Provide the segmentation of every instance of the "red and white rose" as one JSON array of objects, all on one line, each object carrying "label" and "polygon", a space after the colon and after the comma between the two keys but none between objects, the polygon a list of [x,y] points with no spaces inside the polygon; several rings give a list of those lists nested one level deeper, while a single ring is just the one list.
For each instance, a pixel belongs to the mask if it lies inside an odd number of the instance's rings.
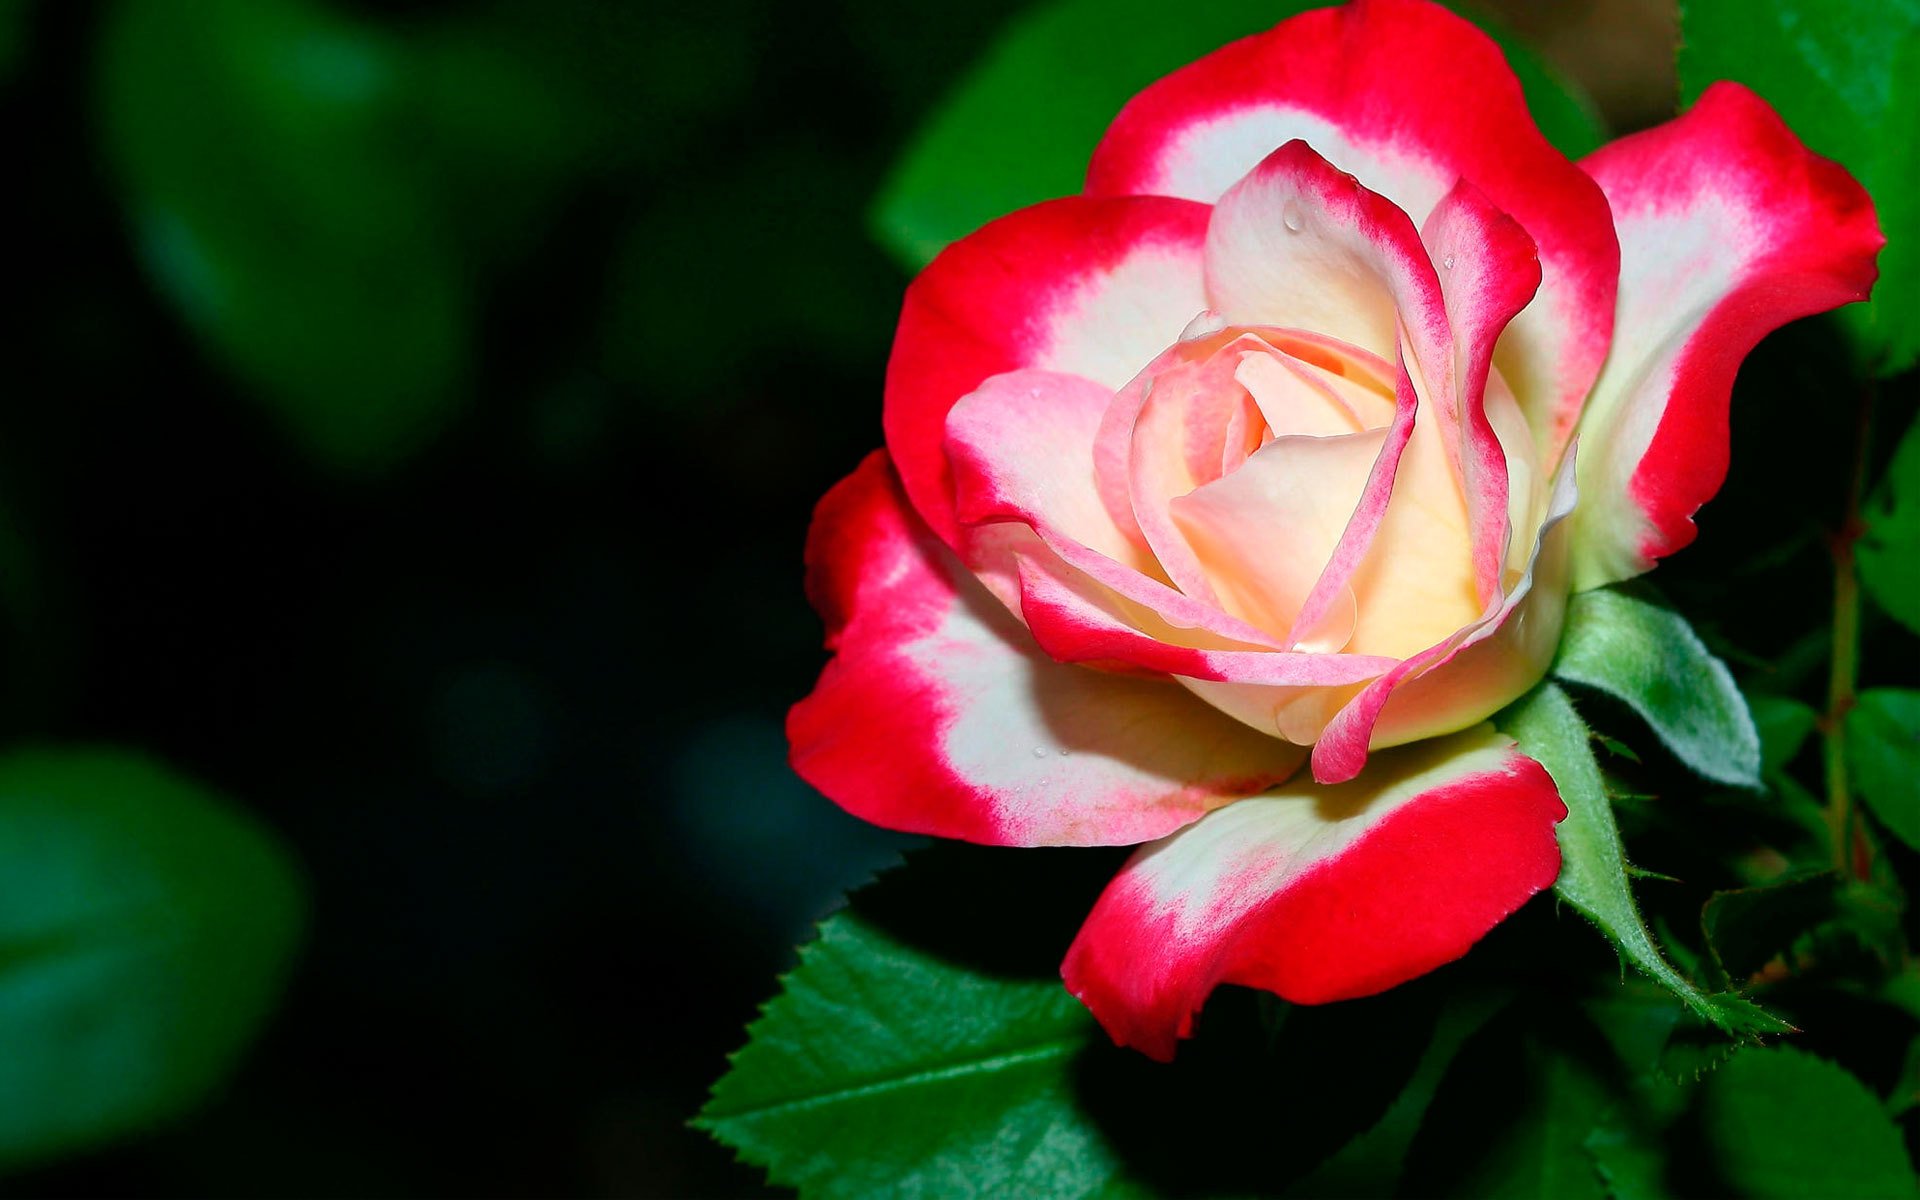
[{"label": "red and white rose", "polygon": [[948,248],[908,288],[886,384],[886,447],[822,500],[808,545],[809,585],[835,656],[788,721],[795,768],[848,811],[896,829],[1003,845],[1145,844],[1107,889],[1065,959],[1065,981],[1118,1040],[1166,1058],[1216,983],[1250,984],[1305,1003],[1372,994],[1453,959],[1558,874],[1555,825],[1566,813],[1550,776],[1484,721],[1547,672],[1570,593],[1637,576],[1694,537],[1693,514],[1725,478],[1730,384],[1742,357],[1786,321],[1867,296],[1881,239],[1869,199],[1844,169],[1807,151],[1762,100],[1734,84],[1715,85],[1682,117],[1570,163],[1543,139],[1497,46],[1467,22],[1424,0],[1356,0],[1236,42],[1156,83],[1126,105],[1094,153],[1084,194],[1014,212]]}]

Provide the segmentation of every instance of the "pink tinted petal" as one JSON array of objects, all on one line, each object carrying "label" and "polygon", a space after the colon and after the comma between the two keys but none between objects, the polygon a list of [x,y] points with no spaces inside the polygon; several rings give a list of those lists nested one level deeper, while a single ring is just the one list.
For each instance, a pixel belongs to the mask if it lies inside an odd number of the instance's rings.
[{"label": "pink tinted petal", "polygon": [[1389,359],[1398,354],[1402,326],[1428,378],[1442,378],[1448,359],[1449,332],[1438,279],[1413,223],[1400,208],[1334,167],[1304,142],[1294,140],[1266,157],[1218,201],[1208,228],[1205,253],[1207,291],[1214,309],[1232,323],[1306,328]]},{"label": "pink tinted petal", "polygon": [[1113,391],[1080,376],[1026,369],[992,377],[954,406],[947,419],[947,451],[954,475],[956,515],[963,526],[1010,518],[1040,524],[1056,535],[1138,569],[1152,569],[1152,559],[1140,554],[1111,519],[1094,483],[1093,441]]},{"label": "pink tinted petal", "polygon": [[1300,783],[1226,807],[1171,837],[1141,849],[1107,888],[1064,959],[1062,977],[1117,1042],[1169,1060],[1210,993],[1222,982],[1264,989],[1298,1003],[1321,1003],[1375,994],[1460,957],[1486,932],[1555,880],[1561,862],[1553,827],[1567,812],[1545,770],[1488,727],[1383,755],[1362,780],[1332,789]]},{"label": "pink tinted petal", "polygon": [[1576,522],[1574,586],[1582,590],[1637,575],[1696,536],[1691,516],[1720,486],[1727,470],[1729,394],[1738,365],[1763,335],[1793,319],[1867,297],[1876,275],[1874,258],[1883,242],[1869,197],[1844,168],[1807,150],[1765,102],[1737,83],[1717,83],[1678,119],[1603,147],[1581,163],[1601,185],[1617,216],[1623,256],[1615,347],[1581,421],[1583,503]]},{"label": "pink tinted petal", "polygon": [[1209,211],[1205,206],[1170,199],[1069,197],[1009,214],[945,249],[907,289],[887,374],[884,420],[888,446],[910,499],[939,535],[951,545],[957,533],[944,442],[946,417],[955,403],[991,376],[1025,367],[1077,374],[1116,390],[1177,337],[1183,326],[1205,306],[1199,255]]},{"label": "pink tinted petal", "polygon": [[1502,591],[1504,562],[1510,530],[1508,461],[1486,411],[1486,393],[1496,342],[1511,320],[1531,302],[1542,280],[1537,250],[1531,238],[1510,216],[1497,210],[1474,185],[1462,180],[1442,200],[1424,224],[1423,239],[1439,268],[1447,315],[1454,339],[1454,405],[1460,426],[1461,479],[1469,517],[1475,578],[1481,602],[1489,602]]},{"label": "pink tinted petal", "polygon": [[1054,662],[1038,651],[1019,624],[976,585],[909,507],[884,453],[876,453],[821,501],[808,545],[809,591],[824,617],[833,654],[813,692],[790,711],[788,729],[793,765],[801,775],[851,813],[892,828],[995,844],[1128,844],[1164,835],[1233,798],[1262,790],[1294,772],[1302,751],[1233,723],[1171,683],[1118,676]]},{"label": "pink tinted petal", "polygon": [[1363,0],[1292,17],[1268,32],[1235,42],[1148,87],[1120,113],[1096,152],[1087,178],[1089,194],[1160,194],[1213,202],[1272,150],[1297,137],[1423,222],[1457,180],[1467,178],[1530,233],[1540,248],[1545,278],[1538,299],[1502,337],[1497,364],[1526,408],[1550,462],[1568,436],[1609,345],[1619,253],[1605,199],[1586,176],[1549,145],[1534,125],[1519,86],[1496,45],[1466,20],[1424,0]]},{"label": "pink tinted petal", "polygon": [[[1157,612],[1133,602],[1080,571],[1035,538],[1020,536],[1024,531],[1000,527],[1001,549],[1015,556],[1022,614],[1038,644],[1055,660],[1132,667],[1198,680],[1230,682],[1256,688],[1337,688],[1369,681],[1396,665],[1395,660],[1338,654],[1283,652],[1231,642],[1205,630],[1173,625]],[[1274,733],[1274,722],[1265,719],[1247,722],[1265,733]]]},{"label": "pink tinted petal", "polygon": [[[1279,633],[1290,630],[1347,526],[1385,442],[1386,429],[1335,436],[1281,436],[1254,453],[1237,471],[1170,501],[1168,512],[1227,611],[1258,627]],[[1336,644],[1306,646],[1310,650],[1337,651],[1345,647],[1344,635]]]},{"label": "pink tinted petal", "polygon": [[1489,716],[1525,692],[1545,674],[1558,643],[1568,591],[1572,527],[1566,518],[1577,509],[1576,457],[1571,446],[1555,478],[1528,570],[1487,616],[1404,661],[1358,692],[1327,724],[1312,753],[1313,778],[1323,783],[1343,783],[1361,774],[1371,748],[1396,745],[1458,729]]}]

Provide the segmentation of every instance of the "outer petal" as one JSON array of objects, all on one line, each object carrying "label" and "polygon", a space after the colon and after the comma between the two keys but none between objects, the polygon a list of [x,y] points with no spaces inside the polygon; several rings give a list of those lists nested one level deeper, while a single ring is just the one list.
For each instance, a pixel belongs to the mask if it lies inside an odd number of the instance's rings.
[{"label": "outer petal", "polygon": [[1091,194],[1159,194],[1212,202],[1276,147],[1298,137],[1422,222],[1458,179],[1468,179],[1531,234],[1539,246],[1545,278],[1538,298],[1501,339],[1498,365],[1519,396],[1551,463],[1567,437],[1607,350],[1619,254],[1605,200],[1589,180],[1544,140],[1527,111],[1520,87],[1495,44],[1466,21],[1425,0],[1357,0],[1353,4],[1301,14],[1260,35],[1237,41],[1152,85],[1123,109],[1093,157],[1086,190]]},{"label": "outer petal", "polygon": [[1078,374],[1116,391],[1177,337],[1186,323],[1205,307],[1199,256],[1209,208],[1171,199],[1070,197],[1014,212],[945,249],[908,287],[888,369],[884,414],[887,445],[914,506],[949,545],[955,537],[950,475],[943,448],[946,415],[957,401],[995,374],[1027,367]]},{"label": "outer petal", "polygon": [[1866,298],[1877,273],[1873,260],[1882,242],[1870,199],[1843,167],[1808,151],[1764,102],[1739,84],[1717,83],[1681,118],[1602,148],[1581,163],[1604,188],[1619,226],[1623,258],[1615,347],[1581,421],[1583,502],[1576,523],[1574,587],[1580,591],[1637,575],[1695,537],[1692,515],[1723,483],[1728,463],[1728,401],[1740,361],[1766,333],[1798,317]]},{"label": "outer petal", "polygon": [[1319,1003],[1374,994],[1458,958],[1493,926],[1555,880],[1561,862],[1553,826],[1567,814],[1549,775],[1507,739],[1484,727],[1382,756],[1359,782],[1329,789],[1302,783],[1232,805],[1137,854],[1107,888],[1065,958],[1062,977],[1117,1041],[1167,1061],[1215,985],[1229,983],[1267,989],[1298,1003]]},{"label": "outer petal", "polygon": [[1169,682],[1118,676],[1052,661],[1038,651],[1017,621],[981,589],[908,507],[885,454],[875,453],[821,501],[808,542],[809,591],[827,622],[833,657],[812,694],[794,707],[787,721],[794,768],[807,780],[857,816],[888,827],[995,844],[1131,844],[1164,835],[1231,799],[1262,790],[1293,773],[1302,751],[1236,724]]}]

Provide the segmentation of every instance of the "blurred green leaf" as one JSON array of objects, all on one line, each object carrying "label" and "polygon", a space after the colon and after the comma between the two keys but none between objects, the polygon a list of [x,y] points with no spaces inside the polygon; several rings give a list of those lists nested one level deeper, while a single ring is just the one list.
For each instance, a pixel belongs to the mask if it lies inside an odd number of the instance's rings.
[{"label": "blurred green leaf", "polygon": [[1700,1130],[1730,1193],[1742,1196],[1802,1200],[1806,1197],[1911,1197],[1920,1192],[1899,1131],[1876,1098],[1857,1078],[1832,1063],[1791,1048],[1746,1049],[1705,1079],[1700,1108]]},{"label": "blurred green leaf", "polygon": [[420,447],[439,430],[459,403],[474,311],[461,255],[435,209],[430,181],[397,113],[410,64],[399,42],[306,0],[211,0],[191,6],[164,0],[121,0],[105,22],[99,62],[99,102],[108,160],[122,181],[135,240],[155,280],[213,351],[320,462],[343,472],[382,472]]},{"label": "blurred green leaf", "polygon": [[155,282],[213,353],[317,462],[345,474],[383,473],[432,442],[466,401],[483,280],[502,259],[528,251],[548,230],[542,218],[612,136],[598,97],[549,46],[512,37],[515,14],[489,6],[394,32],[306,0],[214,0],[187,6],[164,0],[120,0],[104,23],[98,58],[98,111],[108,162],[119,178],[134,240]]},{"label": "blurred green leaf", "polygon": [[1636,711],[1677,758],[1701,775],[1717,782],[1752,788],[1760,786],[1760,741],[1745,701],[1726,666],[1706,648],[1685,619],[1673,611],[1608,587],[1575,595],[1569,603],[1561,646],[1552,671],[1560,678],[1607,692]]},{"label": "blurred green leaf", "polygon": [[1764,693],[1747,695],[1747,702],[1759,740],[1762,775],[1771,775],[1784,769],[1796,756],[1817,725],[1820,714],[1810,706],[1793,698]]},{"label": "blurred green leaf", "polygon": [[1889,243],[1880,260],[1881,277],[1870,303],[1843,308],[1839,316],[1869,366],[1888,376],[1912,366],[1920,352],[1920,184],[1920,141],[1912,136],[1913,113],[1920,110],[1920,0],[1772,0],[1760,6],[1744,0],[1682,0],[1678,66],[1683,98],[1689,104],[1715,80],[1730,79],[1746,84],[1774,106],[1809,147],[1842,163],[1867,187]]},{"label": "blurred green leaf", "polygon": [[1663,957],[1642,920],[1632,896],[1622,844],[1592,749],[1589,729],[1561,688],[1547,681],[1495,718],[1497,726],[1516,740],[1523,751],[1544,765],[1556,784],[1569,815],[1556,827],[1563,861],[1555,892],[1594,923],[1627,961],[1670,990],[1701,1018],[1738,1038],[1788,1030],[1790,1026],[1740,996],[1706,993],[1684,977]]},{"label": "blurred green leaf", "polygon": [[153,1126],[191,1108],[219,1085],[277,1000],[302,922],[303,900],[292,867],[276,841],[244,814],[148,760],[120,750],[17,751],[0,759],[0,1047],[0,1166],[13,1168]]},{"label": "blurred green leaf", "polygon": [[[1133,95],[1155,80],[1230,41],[1266,30],[1288,15],[1319,6],[1319,0],[1241,0],[1176,8],[1141,0],[1054,0],[1022,14],[940,107],[895,169],[874,206],[872,221],[879,239],[909,270],[918,270],[947,244],[999,216],[1036,202],[1081,191],[1086,163],[1106,126]],[[1564,152],[1577,157],[1602,141],[1591,107],[1514,38],[1491,29],[1514,67],[1542,132]]]},{"label": "blurred green leaf", "polygon": [[1098,1033],[1086,1011],[1055,979],[1001,979],[973,972],[908,945],[866,920],[856,899],[854,908],[826,920],[758,1021],[696,1122],[781,1183],[819,1196],[1048,1194],[1065,1196],[1104,1193],[1118,1184],[1121,1166],[1113,1151],[1075,1109],[1071,1065]]},{"label": "blurred green leaf", "polygon": [[1862,585],[1877,604],[1911,630],[1920,635],[1920,421],[1911,422],[1887,469],[1861,514],[1866,527],[1855,548]]},{"label": "blurred green leaf", "polygon": [[1856,791],[1886,828],[1915,849],[1920,849],[1920,690],[1884,688],[1862,692],[1846,720],[1846,747]]}]

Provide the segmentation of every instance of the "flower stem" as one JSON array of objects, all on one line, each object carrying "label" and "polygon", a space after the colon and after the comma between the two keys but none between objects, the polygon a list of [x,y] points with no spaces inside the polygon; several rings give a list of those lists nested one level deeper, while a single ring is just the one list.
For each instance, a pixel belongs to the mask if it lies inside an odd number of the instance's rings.
[{"label": "flower stem", "polygon": [[1863,499],[1874,392],[1871,380],[1861,390],[1856,423],[1854,453],[1845,511],[1840,527],[1830,541],[1834,584],[1834,606],[1827,708],[1820,724],[1823,733],[1828,822],[1834,868],[1844,875],[1851,871],[1863,878],[1867,864],[1854,861],[1852,809],[1846,758],[1845,723],[1855,703],[1859,655],[1861,599],[1854,547],[1864,528],[1859,513]]}]

